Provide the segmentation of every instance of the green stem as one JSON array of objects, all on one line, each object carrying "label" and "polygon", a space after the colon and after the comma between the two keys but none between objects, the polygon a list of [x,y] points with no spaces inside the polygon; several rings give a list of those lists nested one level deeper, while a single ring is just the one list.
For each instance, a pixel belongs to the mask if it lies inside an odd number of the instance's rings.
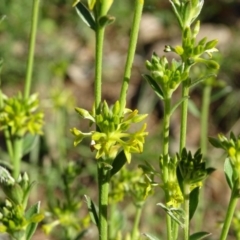
[{"label": "green stem", "polygon": [[131,236],[131,240],[138,240],[139,238],[139,232],[138,230],[141,217],[143,206],[143,204],[141,203],[137,205],[136,208],[136,212],[134,222],[133,228]]},{"label": "green stem", "polygon": [[126,63],[124,73],[124,77],[120,95],[120,105],[121,113],[124,109],[126,104],[127,94],[131,73],[131,69],[133,64],[137,43],[139,29],[141,17],[144,3],[144,0],[135,0],[134,16],[133,21],[130,38]]},{"label": "green stem", "polygon": [[210,96],[212,88],[211,86],[207,84],[207,85],[204,86],[203,93],[203,99],[201,113],[201,143],[200,141],[201,147],[201,151],[204,157],[206,155],[207,151],[207,147],[208,125],[208,120],[210,101]]},{"label": "green stem", "polygon": [[182,103],[181,110],[181,120],[180,137],[180,153],[181,153],[183,148],[185,147],[186,143],[187,124],[188,106],[189,88],[189,80],[185,80],[182,85],[182,98],[186,98],[185,99]]},{"label": "green stem", "polygon": [[[162,165],[163,179],[166,201],[167,202],[171,199],[169,198],[168,185],[168,181],[169,175],[168,171],[169,151],[169,141],[170,121],[171,103],[171,99],[172,98],[168,97],[164,99],[164,111],[163,130],[163,161],[164,162],[160,163],[160,169]],[[172,239],[172,222],[171,217],[167,214],[166,220],[167,222],[167,232],[168,240]]]},{"label": "green stem", "polygon": [[99,164],[98,169],[98,181],[99,187],[98,185],[99,191],[99,227],[98,225],[99,231],[99,240],[108,240],[108,201],[109,187],[110,175],[110,171],[105,169],[104,168],[104,167]]},{"label": "green stem", "polygon": [[6,144],[8,153],[11,160],[13,163],[13,150],[14,152],[12,142],[11,140],[10,133],[8,129],[7,129],[5,130],[4,131],[5,140]]},{"label": "green stem", "polygon": [[21,160],[22,154],[22,149],[23,139],[20,137],[18,137],[13,140],[13,176],[16,180],[19,177],[20,173]]},{"label": "green stem", "polygon": [[238,197],[236,197],[236,190],[237,189],[233,188],[229,204],[228,206],[227,213],[222,230],[220,240],[226,240],[227,238],[228,232],[231,224],[232,218],[234,214],[235,209],[238,201]]},{"label": "green stem", "polygon": [[184,183],[184,210],[185,216],[184,220],[185,218],[184,227],[184,240],[188,240],[189,238],[189,208],[190,200],[189,202],[190,190],[190,185],[188,183]]},{"label": "green stem", "polygon": [[39,6],[40,0],[33,0],[32,15],[31,23],[32,21],[30,35],[29,50],[27,66],[26,75],[26,79],[24,91],[24,97],[26,100],[29,96],[31,87],[32,77],[33,68],[34,56],[35,44],[36,40],[37,24],[38,20]]},{"label": "green stem", "polygon": [[95,54],[96,58],[95,63],[95,90],[94,88],[95,105],[96,113],[99,113],[100,109],[101,100],[101,96],[102,74],[102,66],[103,50],[103,46],[105,29],[99,26],[96,30],[96,50]]}]

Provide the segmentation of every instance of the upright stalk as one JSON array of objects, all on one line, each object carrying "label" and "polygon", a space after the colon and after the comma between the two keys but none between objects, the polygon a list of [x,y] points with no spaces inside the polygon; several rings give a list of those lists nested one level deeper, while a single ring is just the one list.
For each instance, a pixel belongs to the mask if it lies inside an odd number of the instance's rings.
[{"label": "upright stalk", "polygon": [[12,160],[13,168],[13,176],[16,180],[19,177],[21,165],[22,149],[22,143],[23,145],[22,137],[16,137],[13,141],[13,156]]},{"label": "upright stalk", "polygon": [[144,0],[135,0],[134,15],[133,21],[130,38],[130,41],[128,49],[127,58],[125,66],[123,82],[120,95],[120,104],[121,112],[123,111],[126,104],[128,85],[129,87],[129,82],[131,74],[131,69],[133,64],[137,43],[139,29],[141,17],[144,3]]},{"label": "upright stalk", "polygon": [[236,208],[238,200],[238,197],[236,195],[236,190],[238,190],[234,187],[232,191],[231,197],[230,200],[227,211],[227,213],[222,230],[220,238],[220,240],[226,240],[228,235],[229,230],[234,212]]},{"label": "upright stalk", "polygon": [[210,96],[212,88],[211,85],[210,85],[206,83],[206,84],[203,89],[203,99],[201,113],[201,138],[200,142],[201,146],[201,151],[204,157],[206,155],[207,151],[207,147],[208,125],[209,108],[210,102]]},{"label": "upright stalk", "polygon": [[[170,199],[169,198],[168,181],[169,175],[168,169],[169,153],[169,141],[170,121],[171,103],[171,99],[169,96],[164,99],[164,111],[163,130],[163,163],[160,163],[160,168],[162,168],[163,178],[164,187],[165,193],[166,201],[167,203]],[[171,240],[173,235],[172,230],[172,222],[171,217],[167,214],[166,220],[167,222],[167,239],[170,240]]]},{"label": "upright stalk", "polygon": [[142,214],[143,204],[141,203],[139,204],[137,204],[136,208],[136,212],[134,222],[133,228],[131,236],[131,240],[138,240],[139,238],[139,231],[138,231],[141,215]]},{"label": "upright stalk", "polygon": [[[27,65],[25,84],[24,93],[24,97],[25,101],[29,97],[30,93],[32,78],[33,66],[34,56],[35,44],[36,40],[37,24],[38,20],[39,6],[40,0],[33,0],[32,14],[31,25],[30,36],[29,45],[29,49]],[[20,172],[22,153],[23,137],[16,137],[13,141],[13,148],[10,143],[9,141],[8,143],[9,136],[10,138],[9,133],[6,132],[5,135],[7,138],[7,144],[10,157],[12,156],[13,168],[13,176],[16,180],[17,179],[20,173]]]},{"label": "upright stalk", "polygon": [[102,166],[98,166],[98,173],[99,193],[99,236],[99,240],[108,240],[108,199],[109,189],[110,173],[109,169],[106,169]]},{"label": "upright stalk", "polygon": [[29,46],[28,59],[27,66],[25,83],[24,94],[24,98],[26,99],[29,97],[30,93],[32,78],[33,67],[34,57],[35,45],[36,39],[37,25],[38,21],[39,9],[40,0],[33,0],[32,14],[31,25],[30,37]]},{"label": "upright stalk", "polygon": [[96,56],[95,65],[95,84],[94,93],[95,105],[96,113],[99,113],[100,105],[101,101],[102,83],[102,66],[103,52],[103,48],[104,38],[105,28],[103,27],[98,26],[96,30],[96,43],[95,58]]},{"label": "upright stalk", "polygon": [[189,79],[188,79],[184,81],[182,85],[182,98],[186,98],[185,99],[182,103],[181,110],[181,119],[180,136],[180,147],[179,152],[181,153],[183,148],[185,147],[186,143],[187,125],[188,106],[189,88]]},{"label": "upright stalk", "polygon": [[[98,226],[99,234],[99,240],[108,240],[108,224],[107,220],[108,204],[109,181],[109,171],[104,169],[104,167],[101,163],[97,165],[98,171],[98,180],[99,202],[99,222]],[[100,114],[100,109],[102,89],[102,72],[103,50],[104,38],[105,28],[100,26],[97,22],[95,38],[96,44],[95,42],[96,47],[95,52],[95,81],[94,94],[95,106],[96,114]],[[96,19],[98,19],[98,14],[96,14]],[[95,127],[98,128],[98,126]]]},{"label": "upright stalk", "polygon": [[188,183],[184,183],[184,211],[185,215],[184,228],[184,240],[188,240],[189,238],[189,208],[190,204],[189,206],[190,200],[189,202],[190,192],[190,185]]}]

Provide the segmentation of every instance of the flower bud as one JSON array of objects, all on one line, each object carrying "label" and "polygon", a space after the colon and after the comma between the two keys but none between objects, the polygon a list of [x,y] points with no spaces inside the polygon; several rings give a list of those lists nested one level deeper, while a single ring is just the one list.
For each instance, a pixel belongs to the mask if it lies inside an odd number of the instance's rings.
[{"label": "flower bud", "polygon": [[208,42],[207,42],[204,48],[205,48],[205,50],[211,49],[215,47],[217,45],[218,41],[217,39],[213,40],[212,40]]}]

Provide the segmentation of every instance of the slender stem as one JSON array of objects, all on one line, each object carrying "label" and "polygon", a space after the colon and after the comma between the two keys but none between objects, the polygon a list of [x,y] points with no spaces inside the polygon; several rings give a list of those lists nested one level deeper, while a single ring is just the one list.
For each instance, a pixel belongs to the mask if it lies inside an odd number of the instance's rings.
[{"label": "slender stem", "polygon": [[232,218],[234,214],[235,209],[238,201],[238,198],[236,196],[236,192],[235,194],[236,189],[233,189],[232,192],[230,200],[227,211],[227,213],[222,230],[220,238],[220,240],[226,240],[227,238],[228,232],[231,224]]},{"label": "slender stem", "polygon": [[18,137],[13,140],[13,176],[16,180],[18,178],[20,173],[20,169],[22,153],[22,147],[23,139],[20,137]]},{"label": "slender stem", "polygon": [[143,204],[138,204],[136,207],[136,212],[134,222],[133,228],[131,236],[131,240],[138,240],[139,238],[139,232],[138,230],[141,217],[143,206]]},{"label": "slender stem", "polygon": [[185,215],[184,232],[184,240],[188,240],[189,238],[189,208],[190,200],[189,202],[190,190],[190,185],[188,183],[184,183],[184,209]]},{"label": "slender stem", "polygon": [[208,117],[209,113],[210,97],[211,92],[212,88],[210,85],[206,84],[204,87],[203,92],[203,99],[201,113],[201,143],[200,141],[201,147],[201,151],[204,157],[206,155],[207,149],[207,145],[208,127]]},{"label": "slender stem", "polygon": [[134,16],[133,21],[128,50],[127,59],[125,66],[123,83],[122,86],[120,96],[120,104],[121,112],[123,111],[126,104],[127,92],[129,84],[131,73],[131,69],[133,64],[137,43],[139,29],[141,17],[144,3],[144,0],[135,0]]},{"label": "slender stem", "polygon": [[36,38],[37,27],[39,8],[40,0],[33,0],[32,15],[31,23],[32,21],[30,35],[29,50],[27,66],[26,75],[25,85],[24,94],[24,98],[27,99],[30,93],[32,78],[33,66],[34,58],[34,54]]},{"label": "slender stem", "polygon": [[182,98],[186,98],[185,99],[182,104],[181,109],[181,120],[180,137],[180,153],[185,146],[186,144],[187,123],[187,119],[188,107],[189,87],[189,81],[187,80],[185,80],[182,85]]},{"label": "slender stem", "polygon": [[[201,134],[200,143],[201,151],[204,157],[206,156],[207,152],[207,145],[208,139],[207,141],[208,133],[208,120],[209,112],[210,100],[210,96],[212,88],[211,85],[207,84],[205,84],[203,90],[203,100],[202,104],[200,120],[201,122]],[[205,206],[204,195],[204,185],[203,185],[199,194],[199,199],[198,210],[195,215],[196,222],[195,226],[197,231],[201,229],[203,221],[202,222],[204,211]]]},{"label": "slender stem", "polygon": [[96,58],[95,63],[95,88],[94,92],[95,102],[95,108],[97,113],[99,113],[100,109],[101,98],[101,94],[102,76],[102,65],[103,51],[104,35],[105,29],[101,27],[98,27],[96,31],[96,50],[95,54]]},{"label": "slender stem", "polygon": [[[170,97],[166,97],[164,100],[164,111],[163,130],[163,163],[160,163],[160,169],[162,165],[163,179],[166,201],[167,203],[170,199],[169,200],[168,182],[169,174],[168,170],[169,152],[169,141],[170,121],[171,103],[171,99]],[[166,218],[167,224],[167,232],[168,240],[172,239],[172,221],[170,216],[168,214]]]},{"label": "slender stem", "polygon": [[5,141],[6,143],[8,153],[11,160],[13,163],[13,150],[14,152],[13,147],[13,145],[11,140],[10,133],[8,129],[4,130]]},{"label": "slender stem", "polygon": [[99,236],[99,240],[108,240],[108,201],[109,187],[110,175],[110,171],[103,168],[105,167],[102,166],[98,166],[98,181],[99,187],[98,185],[99,191]]}]

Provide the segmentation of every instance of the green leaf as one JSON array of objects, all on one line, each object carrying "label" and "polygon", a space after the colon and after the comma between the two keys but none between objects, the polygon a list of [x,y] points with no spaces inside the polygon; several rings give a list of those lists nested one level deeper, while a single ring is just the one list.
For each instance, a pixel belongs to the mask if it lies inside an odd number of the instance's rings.
[{"label": "green leaf", "polygon": [[189,198],[190,198],[189,211],[190,212],[189,215],[189,217],[191,220],[197,208],[199,200],[199,187],[195,188],[191,191]]},{"label": "green leaf", "polygon": [[233,167],[229,158],[226,158],[225,162],[224,163],[224,171],[227,182],[231,190],[232,188],[233,190]]},{"label": "green leaf", "polygon": [[86,8],[84,4],[80,2],[79,1],[75,7],[77,12],[80,17],[89,27],[95,31],[96,29],[96,23],[94,18],[90,11]]},{"label": "green leaf", "polygon": [[181,172],[179,164],[178,164],[176,172],[177,176],[178,183],[182,193],[183,193],[183,180],[184,180],[182,175]]},{"label": "green leaf", "polygon": [[193,101],[189,99],[188,106],[189,112],[194,116],[198,118],[200,117],[201,113],[194,102]]},{"label": "green leaf", "polygon": [[212,145],[216,148],[222,148],[222,144],[221,141],[218,140],[218,139],[210,137],[208,137],[208,139],[211,144]]},{"label": "green leaf", "polygon": [[96,225],[99,229],[99,220],[98,215],[95,204],[94,203],[87,195],[84,195],[84,196],[86,200],[90,216],[90,217],[94,224],[96,224]]},{"label": "green leaf", "polygon": [[210,73],[210,74],[205,75],[202,77],[193,82],[192,82],[190,87],[192,87],[205,80],[211,77],[215,77],[218,76],[214,73]]},{"label": "green leaf", "polygon": [[147,237],[148,239],[153,240],[160,240],[160,239],[152,235],[153,234],[144,233],[143,235]]},{"label": "green leaf", "polygon": [[189,238],[189,240],[198,240],[203,239],[211,235],[211,233],[205,232],[199,232],[192,234]]},{"label": "green leaf", "polygon": [[23,155],[25,155],[29,153],[36,145],[39,137],[38,135],[27,134],[24,138],[23,143]]},{"label": "green leaf", "polygon": [[164,97],[163,93],[161,89],[155,81],[150,75],[144,74],[142,75],[145,80],[147,81],[154,91],[159,98],[163,100],[164,98]]},{"label": "green leaf", "polygon": [[105,16],[100,17],[100,19],[98,21],[100,26],[102,27],[106,27],[106,26],[111,24],[115,21],[115,17],[107,15]]},{"label": "green leaf", "polygon": [[224,86],[222,90],[216,92],[216,94],[212,95],[211,98],[211,102],[214,102],[224,97],[233,91],[232,87],[228,86]]},{"label": "green leaf", "polygon": [[158,203],[157,205],[163,208],[164,212],[165,210],[166,212],[172,219],[173,220],[177,223],[182,227],[184,226],[183,220],[182,222],[181,219],[184,219],[184,213],[183,209],[179,208],[174,208],[168,207],[161,203]]},{"label": "green leaf", "polygon": [[110,177],[111,177],[117,173],[124,165],[127,161],[127,159],[125,155],[124,151],[121,151],[114,160],[112,164],[112,168],[110,173]]},{"label": "green leaf", "polygon": [[84,230],[80,232],[74,239],[75,240],[79,240],[83,238],[88,231],[89,230]]},{"label": "green leaf", "polygon": [[[34,215],[39,214],[40,210],[40,201],[38,202],[29,208],[26,213],[26,219],[29,220],[34,216]],[[35,232],[38,224],[38,222],[33,222],[29,224],[26,229],[26,240],[30,240],[31,238]]]},{"label": "green leaf", "polygon": [[188,97],[184,97],[182,98],[175,104],[174,105],[171,110],[170,115],[174,114],[173,113],[177,108],[184,100],[188,99]]}]

